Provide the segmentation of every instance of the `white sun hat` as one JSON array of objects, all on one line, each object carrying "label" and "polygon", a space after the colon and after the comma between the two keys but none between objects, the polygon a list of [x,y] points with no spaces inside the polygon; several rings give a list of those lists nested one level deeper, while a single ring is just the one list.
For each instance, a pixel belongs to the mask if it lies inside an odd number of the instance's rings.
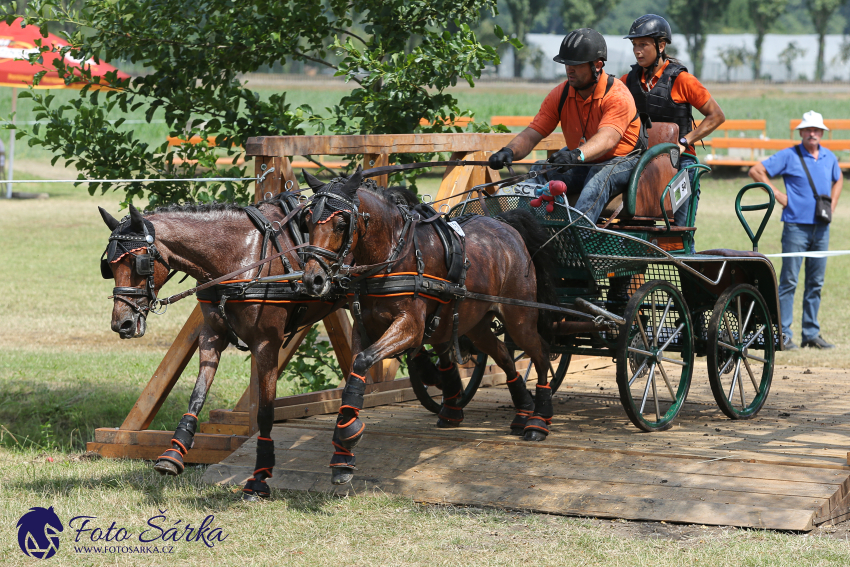
[{"label": "white sun hat", "polygon": [[799,130],[807,128],[818,128],[826,131],[830,131],[824,124],[822,115],[820,113],[812,111],[804,113],[802,121],[795,129]]}]

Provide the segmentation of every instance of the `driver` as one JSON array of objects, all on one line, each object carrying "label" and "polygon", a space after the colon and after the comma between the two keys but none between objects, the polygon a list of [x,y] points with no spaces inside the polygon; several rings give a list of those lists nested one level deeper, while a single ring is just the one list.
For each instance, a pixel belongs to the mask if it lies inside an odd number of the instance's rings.
[{"label": "driver", "polygon": [[[553,132],[560,122],[567,146],[549,157],[550,163],[568,166],[559,170],[551,170],[527,181],[541,185],[556,179],[564,181],[570,194],[581,192],[575,207],[595,223],[609,200],[624,191],[638,159],[636,149],[646,148],[645,139],[641,134],[641,123],[633,98],[624,84],[603,70],[607,55],[607,46],[602,34],[592,29],[585,28],[571,31],[563,40],[554,61],[566,65],[567,81],[559,85],[547,95],[532,123],[505,147],[489,157],[490,168],[500,169],[528,155],[541,140]],[[531,171],[540,170],[545,166],[538,164]]]},{"label": "driver", "polygon": [[[697,78],[688,73],[686,68],[677,61],[668,57],[666,50],[672,39],[672,31],[668,22],[660,16],[648,14],[634,20],[625,39],[630,39],[637,62],[629,73],[621,78],[632,94],[642,118],[649,128],[652,121],[677,123],[679,127],[679,145],[681,151],[691,155],[682,155],[679,164],[679,168],[696,163],[694,145],[712,132],[725,121],[725,115],[717,102]],[[674,214],[675,224],[679,226],[689,226],[689,205],[680,207]],[[694,122],[692,110],[695,106],[704,117],[699,126],[693,127]],[[699,196],[697,192],[693,199],[693,212],[691,218],[695,219]],[[692,188],[696,169],[691,168],[688,172]]]}]

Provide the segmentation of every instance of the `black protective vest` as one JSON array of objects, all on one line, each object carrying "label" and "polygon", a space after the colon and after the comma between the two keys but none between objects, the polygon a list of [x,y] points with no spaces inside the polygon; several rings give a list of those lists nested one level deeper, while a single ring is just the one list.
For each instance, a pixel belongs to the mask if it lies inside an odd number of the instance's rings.
[{"label": "black protective vest", "polygon": [[651,127],[651,122],[665,122],[674,123],[679,126],[679,135],[683,136],[693,130],[693,123],[692,106],[687,103],[677,103],[673,101],[671,93],[674,82],[680,73],[688,70],[682,65],[670,60],[657,82],[649,92],[645,92],[641,86],[641,76],[644,71],[642,67],[636,64],[632,66],[626,80],[626,85],[634,98],[637,109],[643,123],[647,127]]}]

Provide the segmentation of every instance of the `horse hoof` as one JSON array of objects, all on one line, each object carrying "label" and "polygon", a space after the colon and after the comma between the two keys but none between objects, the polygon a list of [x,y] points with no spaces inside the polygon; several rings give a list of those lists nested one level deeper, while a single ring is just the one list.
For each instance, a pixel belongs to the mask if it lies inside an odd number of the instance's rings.
[{"label": "horse hoof", "polygon": [[178,476],[181,472],[175,464],[169,461],[162,459],[164,460],[159,460],[155,463],[154,468],[159,473],[164,476]]},{"label": "horse hoof", "polygon": [[461,424],[460,422],[450,421],[438,418],[436,425],[437,428],[458,428]]},{"label": "horse hoof", "polygon": [[542,432],[538,430],[527,430],[524,434],[524,441],[544,441],[548,436]]},{"label": "horse hoof", "polygon": [[520,428],[518,429],[511,429],[510,431],[510,435],[519,436],[523,436],[524,434],[524,429]]},{"label": "horse hoof", "polygon": [[241,498],[242,502],[255,502],[260,500],[260,498],[256,495],[252,493],[243,492]]},{"label": "horse hoof", "polygon": [[350,468],[344,467],[332,467],[332,484],[337,485],[341,485],[349,483],[353,478],[354,474],[354,470]]}]

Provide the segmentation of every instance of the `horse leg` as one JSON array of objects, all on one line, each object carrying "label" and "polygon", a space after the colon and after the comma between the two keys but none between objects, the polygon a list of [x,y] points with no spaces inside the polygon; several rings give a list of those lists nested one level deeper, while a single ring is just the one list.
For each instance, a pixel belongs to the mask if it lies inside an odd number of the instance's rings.
[{"label": "horse leg", "polygon": [[443,384],[439,370],[423,347],[414,357],[407,356],[408,368],[408,372],[412,378],[418,378],[425,386],[434,386],[442,391]]},{"label": "horse leg", "polygon": [[341,403],[332,440],[334,451],[330,464],[332,471],[332,483],[338,485],[345,484],[351,481],[356,467],[355,455],[351,451],[362,438],[365,426],[359,418],[359,413],[363,406],[363,398],[366,387],[365,376],[371,367],[385,358],[395,355],[420,344],[424,333],[424,316],[417,317],[413,313],[394,320],[381,338],[369,347],[361,351],[359,332],[353,334],[353,350],[355,354],[351,370],[343,390]]},{"label": "horse leg", "polygon": [[439,428],[459,427],[464,418],[463,408],[459,405],[463,392],[463,384],[457,366],[452,360],[449,345],[444,345],[448,348],[439,355],[439,364],[437,368],[437,374],[442,385],[443,394],[443,400],[436,425]]},{"label": "horse leg", "polygon": [[477,348],[492,358],[508,377],[507,384],[513,403],[516,409],[516,413],[510,425],[510,431],[512,435],[522,435],[526,426],[527,421],[534,411],[535,407],[534,401],[520,375],[516,370],[515,364],[506,346],[492,331],[490,324],[490,318],[484,318],[474,329],[467,333]]},{"label": "horse leg", "polygon": [[207,393],[213,381],[222,352],[227,345],[227,339],[225,335],[212,329],[209,325],[205,324],[201,331],[199,338],[199,373],[189,402],[188,409],[181,419],[175,431],[171,444],[171,448],[167,450],[159,457],[154,465],[154,469],[163,475],[175,476],[181,474],[185,468],[184,458],[193,444],[193,439],[197,429],[198,415],[203,407]]},{"label": "horse leg", "polygon": [[549,353],[548,345],[537,331],[537,313],[530,314],[528,309],[510,307],[504,310],[507,330],[517,346],[528,354],[534,364],[538,379],[534,400],[534,412],[527,420],[524,430],[524,440],[529,441],[542,441],[546,439],[553,414],[552,393],[548,380],[550,365],[548,357]]},{"label": "horse leg", "polygon": [[242,501],[255,501],[259,498],[268,498],[270,494],[270,489],[265,479],[271,477],[275,463],[274,444],[270,436],[274,420],[274,402],[276,394],[278,354],[282,343],[279,339],[262,343],[253,353],[257,369],[259,384],[259,404],[257,417],[259,432],[257,443],[257,452],[253,477],[247,481],[243,490]]}]

